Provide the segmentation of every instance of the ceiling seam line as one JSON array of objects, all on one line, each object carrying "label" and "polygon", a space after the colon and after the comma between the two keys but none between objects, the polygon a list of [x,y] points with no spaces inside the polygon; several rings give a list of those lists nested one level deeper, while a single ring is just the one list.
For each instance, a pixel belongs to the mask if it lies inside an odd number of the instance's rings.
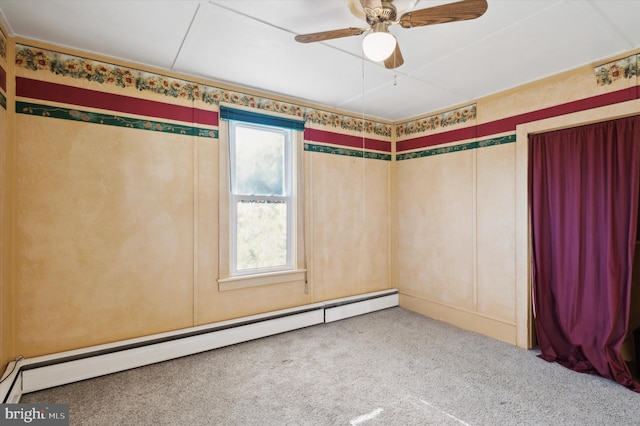
[{"label": "ceiling seam line", "polygon": [[276,25],[255,17],[231,8],[215,2],[215,1],[210,0],[209,3],[210,4],[226,10],[254,21],[265,25],[294,35],[299,35],[293,31],[287,29],[283,27]]},{"label": "ceiling seam line", "polygon": [[173,71],[176,63],[183,49],[186,40],[190,33],[192,27],[194,23],[200,9],[201,5],[201,3],[199,3],[195,11],[187,29],[181,41],[180,45],[176,54],[172,62],[170,69],[171,70]]},{"label": "ceiling seam line", "polygon": [[595,12],[604,23],[627,44],[629,50],[634,48],[634,44],[627,36],[627,34],[619,30],[615,23],[610,20],[609,17],[604,14],[600,7],[593,2],[589,0],[587,3],[591,9]]},{"label": "ceiling seam line", "polygon": [[[233,9],[216,2],[212,0],[208,0],[210,4],[249,19],[275,29],[294,35],[300,35],[300,34],[288,29],[257,18],[253,16],[247,14]],[[346,50],[341,49],[323,42],[319,42],[315,44],[320,44],[324,46],[349,55],[360,60],[360,56]],[[365,29],[369,30],[369,26]],[[369,60],[366,61],[370,62]]]},{"label": "ceiling seam line", "polygon": [[480,38],[465,46],[457,50],[440,57],[418,68],[411,73],[414,74],[424,69],[435,65],[440,62],[453,56],[457,55],[466,50],[485,41],[495,37],[525,22],[530,20],[535,16],[542,14],[566,2],[566,0],[562,0],[530,15],[523,19],[514,22],[492,33]]}]

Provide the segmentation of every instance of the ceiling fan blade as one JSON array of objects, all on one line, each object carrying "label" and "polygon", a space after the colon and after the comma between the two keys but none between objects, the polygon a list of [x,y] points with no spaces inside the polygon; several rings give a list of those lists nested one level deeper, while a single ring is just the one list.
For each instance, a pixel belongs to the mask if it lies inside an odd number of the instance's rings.
[{"label": "ceiling fan blade", "polygon": [[365,29],[351,27],[349,28],[307,34],[297,35],[295,38],[296,41],[303,43],[308,43],[328,40],[345,37],[351,36],[355,36],[360,35],[366,31]]},{"label": "ceiling fan blade", "polygon": [[488,5],[486,0],[463,0],[458,2],[407,12],[400,17],[399,24],[404,28],[409,28],[428,25],[474,19],[483,15],[487,9]]},{"label": "ceiling fan blade", "polygon": [[386,59],[384,61],[385,68],[389,69],[393,69],[401,66],[404,62],[404,61],[398,42],[396,45],[394,52]]}]

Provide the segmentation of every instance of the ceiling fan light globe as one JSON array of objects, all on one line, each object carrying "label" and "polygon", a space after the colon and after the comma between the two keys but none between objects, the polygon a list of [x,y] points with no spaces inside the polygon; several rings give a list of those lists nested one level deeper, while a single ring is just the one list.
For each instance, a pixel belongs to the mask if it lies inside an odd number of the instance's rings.
[{"label": "ceiling fan light globe", "polygon": [[397,42],[394,36],[387,32],[371,32],[363,39],[362,46],[364,54],[371,60],[377,62],[385,61],[394,51]]}]

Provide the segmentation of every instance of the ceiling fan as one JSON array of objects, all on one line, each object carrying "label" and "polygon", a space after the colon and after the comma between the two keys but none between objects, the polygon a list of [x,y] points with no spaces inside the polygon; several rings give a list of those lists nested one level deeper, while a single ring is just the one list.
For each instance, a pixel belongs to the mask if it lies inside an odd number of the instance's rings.
[{"label": "ceiling fan", "polygon": [[[399,46],[394,36],[388,32],[388,27],[397,24],[404,28],[411,28],[429,25],[474,19],[483,15],[488,7],[487,0],[465,0],[433,7],[405,12],[398,18],[398,12],[392,0],[359,0],[363,12],[369,27],[365,28],[359,28],[351,27],[342,29],[298,35],[294,39],[302,43],[316,42],[351,36],[357,36],[368,32],[363,41],[363,50],[369,59],[378,62],[383,61],[386,68],[391,69],[401,66],[404,62]],[[354,0],[349,2],[349,7],[354,15],[363,17],[358,8],[353,6]]]}]

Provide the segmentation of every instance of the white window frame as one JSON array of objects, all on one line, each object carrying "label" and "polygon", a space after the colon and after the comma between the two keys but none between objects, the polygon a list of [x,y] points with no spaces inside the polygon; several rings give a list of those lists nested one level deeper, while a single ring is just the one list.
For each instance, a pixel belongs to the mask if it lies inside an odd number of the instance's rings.
[{"label": "white window frame", "polygon": [[[231,276],[254,275],[294,269],[294,259],[295,241],[294,237],[296,217],[294,206],[296,201],[294,180],[295,176],[295,169],[293,165],[294,150],[293,135],[293,130],[280,127],[229,120],[229,129],[230,165],[229,170],[231,174],[230,197],[230,213],[231,233],[230,244]],[[237,207],[239,201],[256,202],[281,202],[286,204],[287,223],[286,228],[286,260],[284,265],[275,266],[252,269],[238,269],[237,258],[237,246],[238,232],[237,225]],[[284,195],[265,195],[241,194],[234,192],[233,179],[234,175],[236,134],[237,128],[245,128],[281,134],[284,138]]]},{"label": "white window frame", "polygon": [[[305,250],[304,195],[303,147],[304,139],[303,131],[291,130],[291,169],[290,184],[292,189],[291,218],[288,223],[291,227],[290,237],[291,237],[289,253],[291,257],[287,268],[261,269],[244,273],[233,272],[231,255],[235,253],[235,249],[232,245],[233,232],[232,225],[232,200],[230,175],[230,147],[229,142],[230,126],[233,120],[221,120],[219,125],[218,154],[219,172],[218,199],[218,213],[219,217],[218,230],[218,285],[219,291],[226,291],[258,286],[281,284],[298,284],[307,292]],[[235,109],[244,109],[234,105],[229,106]],[[290,119],[290,116],[282,115],[282,117]],[[278,116],[277,112],[269,115]],[[245,108],[249,111],[256,111],[249,108]]]}]

